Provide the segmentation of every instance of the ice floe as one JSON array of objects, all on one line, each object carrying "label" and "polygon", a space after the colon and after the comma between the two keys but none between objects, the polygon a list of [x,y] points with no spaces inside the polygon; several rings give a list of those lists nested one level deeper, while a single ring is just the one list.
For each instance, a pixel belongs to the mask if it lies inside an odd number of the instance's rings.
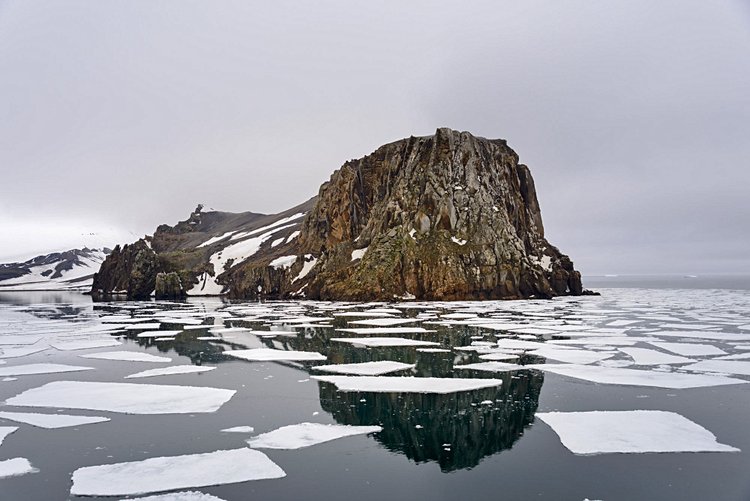
[{"label": "ice floe", "polygon": [[62,351],[68,351],[88,349],[110,347],[122,345],[122,343],[116,339],[112,338],[108,338],[104,339],[88,339],[66,340],[52,341],[51,346],[56,349]]},{"label": "ice floe", "polygon": [[696,343],[683,343],[659,342],[651,341],[650,344],[662,349],[668,351],[684,356],[702,356],[725,355],[725,351],[713,345]]},{"label": "ice floe", "polygon": [[414,377],[364,376],[311,376],[312,379],[333,384],[337,387],[339,391],[354,392],[414,393],[434,393],[443,394],[474,390],[484,388],[500,386],[504,381],[496,379],[435,378],[431,377],[420,378]]},{"label": "ice floe", "polygon": [[525,366],[500,362],[484,362],[454,366],[454,369],[470,370],[474,370],[490,372],[503,372],[527,369]]},{"label": "ice floe", "polygon": [[95,359],[119,361],[141,362],[160,363],[166,363],[171,362],[171,358],[153,355],[148,353],[132,351],[113,351],[111,352],[103,352],[81,355],[80,356],[84,358]]},{"label": "ice floe", "polygon": [[126,376],[125,377],[126,379],[135,378],[142,378],[166,375],[174,375],[196,373],[200,373],[214,370],[217,367],[189,365],[180,365],[154,369],[147,370]]},{"label": "ice floe", "polygon": [[740,449],[719,443],[711,432],[681,415],[672,412],[645,410],[628,411],[555,412],[535,414],[557,433],[563,445],[575,454],[586,455],[613,453],[686,452],[736,452]]},{"label": "ice floe", "polygon": [[542,345],[541,347],[529,352],[531,354],[562,362],[581,364],[589,364],[610,358],[615,354],[606,352],[598,352],[576,349],[555,347],[550,345]]},{"label": "ice floe", "polygon": [[232,433],[250,433],[254,432],[254,427],[250,426],[235,426],[237,427],[233,427],[225,429],[220,430],[221,432]]},{"label": "ice floe", "polygon": [[619,348],[619,350],[632,358],[636,365],[652,365],[675,364],[680,364],[694,362],[694,360],[680,356],[665,353],[658,351],[645,348],[627,347]]},{"label": "ice floe", "polygon": [[374,327],[370,328],[350,328],[336,329],[337,331],[350,333],[358,335],[391,334],[416,334],[437,332],[433,330],[428,330],[421,327]]},{"label": "ice floe", "polygon": [[175,492],[151,496],[146,497],[130,498],[124,499],[120,501],[224,501],[224,500],[215,496],[196,491],[183,491],[181,492]]},{"label": "ice floe", "polygon": [[79,468],[73,473],[72,480],[71,495],[82,496],[102,496],[131,495],[242,482],[254,480],[280,478],[285,476],[285,472],[262,452],[248,448],[243,448],[198,454],[152,458],[140,461],[127,462]]},{"label": "ice floe", "polygon": [[720,360],[705,360],[693,364],[682,367],[682,369],[693,371],[712,372],[741,375],[750,375],[750,361]]},{"label": "ice floe", "polygon": [[321,371],[342,374],[373,376],[415,368],[415,364],[409,364],[393,361],[376,361],[371,362],[317,366],[312,368]]},{"label": "ice floe", "polygon": [[614,367],[607,367],[571,364],[536,364],[528,367],[554,373],[565,376],[603,384],[610,384],[632,386],[643,386],[676,389],[693,388],[748,383],[743,380],[715,375],[690,374],[672,373]]},{"label": "ice floe", "polygon": [[24,413],[14,412],[0,412],[0,419],[3,419],[31,425],[37,427],[48,429],[53,429],[83,425],[109,421],[109,418],[98,416],[85,416],[58,414]]},{"label": "ice floe", "polygon": [[331,338],[331,341],[336,342],[350,343],[355,346],[372,347],[414,346],[439,346],[440,344],[436,342],[423,341],[405,338],[395,337],[373,337],[369,338]]},{"label": "ice floe", "polygon": [[1,461],[0,462],[0,479],[10,477],[24,475],[30,473],[35,473],[40,471],[32,466],[28,459],[19,457]]},{"label": "ice floe", "polygon": [[14,427],[0,426],[0,445],[1,445],[6,437],[17,430],[18,430],[18,427]]},{"label": "ice floe", "polygon": [[49,363],[36,363],[34,364],[30,364],[4,367],[0,367],[0,376],[12,376],[31,375],[42,374],[61,373],[93,370],[93,367],[77,366]]},{"label": "ice floe", "polygon": [[349,436],[382,432],[381,426],[356,426],[313,423],[306,422],[294,425],[284,426],[270,432],[264,433],[247,440],[248,445],[253,448],[288,449],[297,449],[314,445]]},{"label": "ice floe", "polygon": [[257,349],[234,350],[223,351],[223,354],[237,358],[250,361],[318,361],[327,360],[326,356],[316,352],[297,351],[289,350],[280,350],[264,348],[255,348]]},{"label": "ice floe", "polygon": [[208,387],[122,383],[70,381],[58,381],[45,384],[40,387],[25,391],[16,396],[6,400],[7,405],[35,407],[46,407],[95,410],[135,414],[205,413],[216,411],[234,395],[235,391]]}]

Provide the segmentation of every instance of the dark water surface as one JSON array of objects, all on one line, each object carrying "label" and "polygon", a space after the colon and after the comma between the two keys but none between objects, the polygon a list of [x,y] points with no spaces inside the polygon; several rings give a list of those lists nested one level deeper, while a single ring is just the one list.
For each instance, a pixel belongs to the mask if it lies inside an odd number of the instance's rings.
[{"label": "dark water surface", "polygon": [[[157,342],[127,334],[121,346],[70,351],[47,350],[6,361],[0,368],[33,363],[57,363],[95,367],[95,371],[18,376],[16,380],[0,382],[0,401],[56,380],[128,382],[147,384],[204,386],[238,390],[234,397],[215,412],[178,415],[135,415],[73,409],[58,410],[66,414],[107,416],[112,421],[50,430],[2,420],[0,426],[19,426],[0,446],[0,460],[27,457],[40,472],[0,480],[0,500],[125,499],[70,497],[71,475],[79,467],[244,447],[251,434],[221,433],[220,429],[245,425],[253,426],[256,434],[303,422],[383,426],[381,433],[349,437],[296,450],[262,450],[287,473],[285,478],[185,489],[211,494],[225,500],[485,500],[750,500],[750,384],[676,390],[589,382],[540,371],[486,372],[453,369],[458,365],[480,361],[477,352],[454,350],[475,341],[494,342],[509,333],[468,325],[430,324],[427,316],[480,309],[488,319],[552,326],[554,322],[608,329],[613,321],[635,322],[621,328],[624,335],[642,335],[666,329],[665,324],[711,324],[713,331],[750,335],[750,294],[747,290],[680,288],[607,288],[586,284],[601,291],[603,296],[528,302],[438,303],[404,311],[398,317],[426,319],[419,325],[437,332],[403,336],[438,342],[450,353],[424,353],[411,347],[359,348],[330,338],[355,336],[337,330],[356,318],[331,317],[331,313],[393,306],[384,304],[350,305],[283,303],[265,305],[277,312],[333,318],[333,327],[299,328],[297,336],[263,339],[248,334],[228,335],[213,342],[195,339],[209,334],[207,329],[183,331],[174,341]],[[562,445],[555,431],[535,416],[537,412],[650,409],[677,412],[714,433],[718,442],[742,449],[735,453],[666,453],[575,455]],[[67,293],[4,293],[0,295],[0,335],[43,331],[43,321],[67,320],[71,327],[93,325],[108,315],[147,315],[164,311],[189,311],[209,326],[294,329],[293,324],[268,324],[270,318],[254,319],[236,307],[258,307],[257,303],[231,303],[216,299],[192,299],[185,303],[92,303],[87,296]],[[339,392],[334,385],[309,379],[318,363],[250,362],[222,355],[223,350],[259,347],[317,351],[334,364],[390,360],[416,364],[415,370],[397,376],[498,378],[504,380],[500,387],[449,394]],[[113,350],[143,351],[172,358],[171,364],[97,360],[78,355]],[[217,366],[212,372],[123,380],[127,374],[158,367],[187,364]],[[665,337],[665,341],[710,343],[732,354],[743,353],[741,343]],[[59,409],[0,406],[0,411],[52,413]],[[545,362],[525,354],[519,363]],[[619,351],[614,360],[629,359]]]}]

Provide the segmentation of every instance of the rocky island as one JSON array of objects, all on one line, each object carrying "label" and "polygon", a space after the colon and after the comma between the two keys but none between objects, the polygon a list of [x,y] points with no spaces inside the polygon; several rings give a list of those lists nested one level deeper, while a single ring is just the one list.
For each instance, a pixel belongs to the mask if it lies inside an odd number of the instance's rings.
[{"label": "rocky island", "polygon": [[475,137],[470,133],[441,128],[432,136],[407,138],[383,146],[364,158],[348,161],[320,187],[318,195],[305,203],[276,215],[203,211],[200,205],[187,219],[174,226],[161,225],[152,236],[113,250],[93,279],[92,294],[99,299],[122,293],[131,299],[183,297],[187,295],[227,294],[231,298],[304,298],[328,300],[383,300],[406,299],[443,300],[546,298],[584,293],[579,272],[575,270],[572,261],[546,240],[534,183],[530,172],[504,140]]}]

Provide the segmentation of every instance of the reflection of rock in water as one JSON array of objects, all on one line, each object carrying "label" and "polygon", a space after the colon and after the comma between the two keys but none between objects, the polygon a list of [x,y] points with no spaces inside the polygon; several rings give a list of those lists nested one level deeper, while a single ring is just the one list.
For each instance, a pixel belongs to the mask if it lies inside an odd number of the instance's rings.
[{"label": "reflection of rock in water", "polygon": [[320,395],[322,408],[331,414],[338,423],[353,425],[381,425],[384,430],[374,437],[390,450],[400,452],[416,462],[437,461],[444,472],[474,467],[485,457],[512,447],[532,420],[538,405],[538,399],[543,382],[543,375],[536,371],[522,371],[514,374],[492,375],[505,379],[501,387],[445,395],[435,394],[418,394],[338,392],[334,385],[320,382]]}]

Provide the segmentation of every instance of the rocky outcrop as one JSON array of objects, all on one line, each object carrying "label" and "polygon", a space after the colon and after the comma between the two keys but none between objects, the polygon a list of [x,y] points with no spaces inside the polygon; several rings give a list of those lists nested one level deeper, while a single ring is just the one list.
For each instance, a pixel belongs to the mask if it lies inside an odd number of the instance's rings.
[{"label": "rocky outcrop", "polygon": [[110,294],[126,294],[128,299],[148,299],[155,287],[156,275],[159,269],[158,259],[156,254],[150,247],[146,240],[140,238],[137,242],[121,247],[118,244],[103,263],[99,271],[94,276],[91,294],[96,298],[104,297]]},{"label": "rocky outcrop", "polygon": [[[236,297],[254,296],[258,286],[276,296],[299,296],[335,300],[391,300],[398,297],[434,300],[541,298],[582,293],[581,277],[569,259],[546,240],[535,188],[529,169],[518,161],[518,156],[502,139],[490,140],[447,129],[439,129],[434,136],[413,137],[385,145],[366,157],[345,163],[320,189],[317,202],[302,224],[300,236],[294,247],[279,249],[267,258],[244,262],[226,275]],[[267,271],[270,261],[285,252],[300,258],[280,276]]]},{"label": "rocky outcrop", "polygon": [[182,299],[186,297],[186,291],[183,289],[181,279],[178,273],[174,272],[165,273],[161,272],[156,274],[155,287],[155,297],[158,299]]},{"label": "rocky outcrop", "polygon": [[[439,128],[433,136],[408,138],[383,146],[364,158],[345,163],[320,189],[317,197],[291,210],[272,216],[195,211],[188,219],[174,226],[160,226],[150,242],[158,262],[152,270],[154,284],[157,272],[175,273],[188,294],[226,293],[235,298],[288,298],[301,297],[330,300],[374,300],[415,299],[438,300],[544,298],[583,292],[580,275],[569,258],[546,240],[534,182],[530,172],[504,140],[479,138],[467,133]],[[127,280],[123,277],[104,280],[107,285],[121,285]],[[130,273],[131,268],[114,266],[115,273]]]}]

